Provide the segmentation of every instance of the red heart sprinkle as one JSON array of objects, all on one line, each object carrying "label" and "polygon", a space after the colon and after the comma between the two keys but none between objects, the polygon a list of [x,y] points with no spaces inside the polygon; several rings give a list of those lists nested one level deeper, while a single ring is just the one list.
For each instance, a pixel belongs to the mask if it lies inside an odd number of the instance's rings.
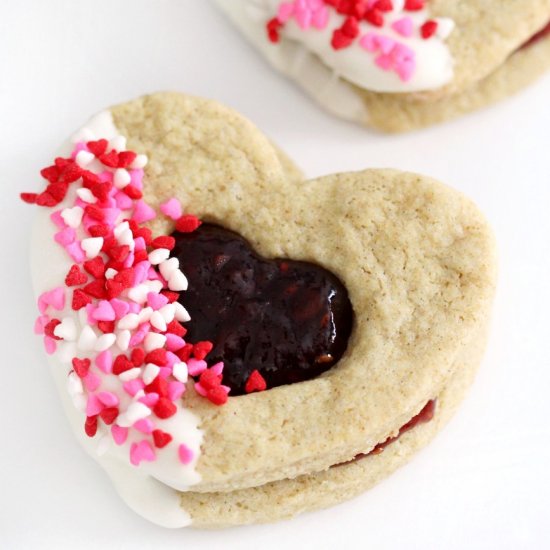
[{"label": "red heart sprinkle", "polygon": [[25,202],[29,204],[35,204],[37,199],[38,195],[37,193],[20,193],[20,198]]},{"label": "red heart sprinkle", "polygon": [[193,349],[193,354],[195,358],[200,360],[204,359],[213,348],[212,342],[206,341],[201,341],[194,344]]},{"label": "red heart sprinkle", "polygon": [[164,248],[172,251],[175,246],[175,238],[171,236],[160,236],[153,239],[151,244],[155,249]]},{"label": "red heart sprinkle", "polygon": [[219,386],[208,391],[206,397],[214,404],[219,406],[224,404],[228,401],[228,396],[224,389]]},{"label": "red heart sprinkle", "polygon": [[135,367],[139,367],[144,364],[146,352],[141,348],[134,348],[131,352],[131,361]]},{"label": "red heart sprinkle", "polygon": [[78,266],[76,265],[72,265],[65,279],[65,284],[70,287],[71,286],[76,286],[87,283],[88,278],[86,274],[81,272]]},{"label": "red heart sprinkle", "polygon": [[161,291],[161,292],[169,301],[169,303],[173,303],[179,299],[179,293],[171,291],[165,290]]},{"label": "red heart sprinkle", "polygon": [[62,322],[58,319],[53,319],[47,323],[44,327],[44,334],[56,340],[61,340],[63,339],[59,337],[54,334],[54,332],[55,328]]},{"label": "red heart sprinkle", "polygon": [[118,167],[118,156],[117,151],[113,150],[109,152],[109,153],[101,155],[98,157],[101,163],[102,163],[106,166],[111,168],[115,168]]},{"label": "red heart sprinkle", "polygon": [[180,232],[187,233],[192,232],[198,228],[202,223],[196,216],[190,215],[184,215],[176,221],[176,230]]},{"label": "red heart sprinkle", "polygon": [[166,332],[174,334],[180,337],[184,337],[187,332],[187,328],[186,330],[178,321],[174,319],[168,325],[167,323],[167,328]]},{"label": "red heart sprinkle", "polygon": [[105,139],[101,139],[96,141],[89,141],[87,144],[88,150],[92,153],[97,157],[103,155],[106,151],[109,142]]},{"label": "red heart sprinkle", "polygon": [[88,374],[91,363],[90,359],[87,358],[83,359],[75,358],[72,359],[72,365],[75,372],[80,378],[84,378]]},{"label": "red heart sprinkle", "polygon": [[159,429],[157,429],[152,432],[154,443],[157,448],[163,448],[172,441],[173,437],[169,434]]},{"label": "red heart sprinkle", "polygon": [[100,413],[100,415],[105,424],[110,425],[115,421],[119,414],[119,409],[116,407],[107,407],[109,408],[104,408]]},{"label": "red heart sprinkle", "polygon": [[123,151],[118,154],[118,167],[121,168],[126,168],[132,164],[136,158],[137,157],[136,153],[135,153],[131,151]]},{"label": "red heart sprinkle", "polygon": [[193,345],[189,343],[186,343],[181,349],[176,352],[175,352],[178,357],[181,361],[186,362],[190,357],[193,351]]},{"label": "red heart sprinkle", "polygon": [[115,358],[113,363],[112,370],[112,374],[118,375],[131,369],[135,367],[133,364],[125,355],[121,354]]},{"label": "red heart sprinkle", "polygon": [[92,296],[96,298],[101,299],[106,297],[105,283],[101,280],[95,280],[82,288],[83,291]]},{"label": "red heart sprinkle", "polygon": [[109,333],[113,333],[115,329],[115,322],[113,321],[98,321],[97,325],[100,330],[105,334]]},{"label": "red heart sprinkle", "polygon": [[96,435],[98,427],[98,418],[96,414],[95,416],[91,416],[86,418],[85,425],[85,432],[89,437],[93,437]]},{"label": "red heart sprinkle", "polygon": [[72,305],[73,310],[77,311],[84,307],[92,302],[91,298],[84,292],[80,289],[76,289],[73,294]]},{"label": "red heart sprinkle", "polygon": [[433,20],[429,20],[424,23],[421,27],[420,32],[421,30],[421,35],[423,39],[428,39],[433,36],[436,32],[438,27],[438,23],[437,22]]},{"label": "red heart sprinkle", "polygon": [[153,409],[156,416],[162,419],[168,418],[172,416],[176,413],[177,409],[176,405],[170,401],[167,397],[160,397]]},{"label": "red heart sprinkle", "polygon": [[97,256],[91,260],[85,261],[83,265],[85,271],[92,275],[95,279],[102,279],[104,275],[105,271],[105,267],[104,260],[99,256]]},{"label": "red heart sprinkle", "polygon": [[161,397],[166,397],[168,393],[168,382],[163,378],[157,376],[151,383],[144,388],[146,393],[157,393]]},{"label": "red heart sprinkle", "polygon": [[167,361],[167,356],[166,349],[162,348],[157,348],[148,353],[145,358],[145,363],[152,363],[158,366],[164,366]]},{"label": "red heart sprinkle", "polygon": [[245,389],[246,393],[251,393],[257,391],[263,391],[266,389],[267,385],[265,380],[262,376],[258,370],[254,370],[250,375],[245,385]]}]

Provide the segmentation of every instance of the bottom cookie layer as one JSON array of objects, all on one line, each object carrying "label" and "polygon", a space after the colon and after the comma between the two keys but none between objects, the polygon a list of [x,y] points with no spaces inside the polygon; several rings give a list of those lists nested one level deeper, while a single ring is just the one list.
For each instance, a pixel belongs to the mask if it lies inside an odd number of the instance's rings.
[{"label": "bottom cookie layer", "polygon": [[352,498],[369,489],[409,460],[414,453],[427,444],[452,416],[465,394],[473,379],[482,357],[486,336],[483,330],[463,354],[454,362],[454,372],[445,388],[438,395],[435,415],[431,421],[417,426],[386,447],[382,453],[369,455],[359,460],[329,468],[325,471],[269,483],[263,486],[223,493],[180,493],[181,505],[191,516],[193,528],[217,528],[244,524],[272,522],[293,517],[303,512],[324,508]]}]

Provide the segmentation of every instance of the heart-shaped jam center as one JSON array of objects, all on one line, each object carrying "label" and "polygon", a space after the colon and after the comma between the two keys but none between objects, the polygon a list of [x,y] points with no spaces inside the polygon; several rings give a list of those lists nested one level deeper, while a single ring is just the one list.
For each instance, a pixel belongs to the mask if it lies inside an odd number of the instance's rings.
[{"label": "heart-shaped jam center", "polygon": [[245,386],[252,372],[257,370],[265,380],[268,388],[312,379],[331,368],[345,352],[353,321],[353,312],[346,288],[332,273],[314,264],[284,259],[268,260],[258,255],[244,238],[233,232],[215,225],[204,224],[192,233],[173,233],[177,243],[171,254],[179,259],[181,268],[188,278],[190,288],[181,294],[180,300],[191,316],[186,339],[191,342],[206,340],[213,342],[214,347],[209,356],[209,363],[224,361],[223,382],[231,388],[231,395],[245,394]]}]

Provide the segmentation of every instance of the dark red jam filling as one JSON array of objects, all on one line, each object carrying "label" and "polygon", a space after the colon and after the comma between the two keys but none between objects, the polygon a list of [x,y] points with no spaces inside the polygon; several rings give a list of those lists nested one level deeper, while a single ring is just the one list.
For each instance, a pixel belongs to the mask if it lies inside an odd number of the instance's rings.
[{"label": "dark red jam filling", "polygon": [[398,434],[395,436],[387,438],[386,440],[378,444],[368,453],[361,453],[357,455],[350,461],[334,465],[338,466],[356,461],[371,455],[374,455],[382,453],[386,447],[395,441],[406,432],[421,424],[431,421],[434,417],[436,405],[436,399],[427,402],[427,403],[422,410],[404,425],[400,428]]},{"label": "dark red jam filling", "polygon": [[536,43],[542,39],[550,35],[550,20],[547,25],[530,38],[526,43],[522,45],[520,49],[523,49],[528,47]]},{"label": "dark red jam filling", "polygon": [[245,394],[245,384],[255,369],[263,376],[269,388],[311,379],[330,369],[345,353],[353,322],[353,312],[346,288],[333,274],[314,264],[283,259],[268,260],[255,253],[248,242],[238,234],[215,225],[204,224],[191,233],[173,233],[177,243],[171,254],[180,260],[180,267],[189,280],[189,289],[181,294],[180,300],[191,316],[186,337],[190,342],[209,340],[215,345],[208,357],[210,365],[220,360],[224,362],[223,383],[231,388],[231,395]]}]

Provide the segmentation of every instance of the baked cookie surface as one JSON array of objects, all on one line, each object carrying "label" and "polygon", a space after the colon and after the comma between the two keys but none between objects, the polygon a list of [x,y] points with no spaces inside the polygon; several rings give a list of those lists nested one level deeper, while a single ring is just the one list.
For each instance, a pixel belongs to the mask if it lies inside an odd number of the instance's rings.
[{"label": "baked cookie surface", "polygon": [[334,1],[281,2],[277,0],[216,0],[220,7],[275,68],[291,78],[326,109],[339,116],[385,131],[404,131],[436,123],[473,110],[507,96],[533,81],[548,68],[548,55],[522,55],[534,45],[529,41],[536,35],[539,42],[549,43],[548,33],[536,34],[550,24],[550,2],[546,0],[496,2],[475,0],[460,2],[445,0],[373,2],[342,2]]},{"label": "baked cookie surface", "polygon": [[[180,216],[153,217],[155,211],[167,212],[166,203],[179,204],[193,218],[220,225],[241,234],[264,258],[284,258],[313,263],[333,273],[346,287],[353,310],[353,329],[344,354],[335,366],[315,378],[244,395],[225,398],[223,405],[212,399],[199,368],[200,359],[187,359],[188,378],[182,383],[181,366],[161,362],[161,370],[148,366],[152,360],[120,372],[101,368],[97,361],[97,347],[84,353],[93,362],[85,373],[83,396],[86,415],[72,406],[65,393],[68,413],[83,444],[107,470],[129,505],[159,524],[176,526],[191,522],[210,527],[275,519],[350,497],[389,473],[429,439],[452,413],[480,360],[495,279],[494,248],[491,233],[479,212],[464,196],[426,177],[389,170],[370,170],[301,181],[295,170],[257,129],[237,114],[213,102],[169,93],[148,96],[113,108],[92,120],[88,132],[80,132],[77,149],[89,153],[90,141],[105,137],[115,147],[117,135],[126,136],[128,149],[146,155],[141,202],[154,209],[139,217],[157,235],[169,235],[182,224]],[[136,399],[150,409],[148,426],[173,437],[165,447],[127,421],[126,398],[109,425],[100,414],[93,437],[84,436],[81,424],[96,410],[87,408],[101,389],[117,395],[133,368],[132,381],[147,378],[146,395]],[[32,264],[36,292],[49,309],[42,295],[61,283],[74,262],[54,240],[57,230],[47,210],[38,218]],[[60,386],[80,368],[71,362],[74,352],[82,359],[80,335],[74,345],[56,340],[50,363]],[[434,419],[407,432],[382,452],[342,466],[391,438],[432,400],[437,400]],[[160,378],[176,385],[175,413],[169,417],[151,401],[150,393],[159,393]],[[155,264],[158,251],[149,251],[149,262],[159,266],[164,282],[185,306],[185,289],[173,284],[167,256]],[[92,308],[87,318],[64,307],[60,321],[71,318],[79,331],[90,333],[90,317],[99,316]],[[120,319],[116,319],[114,330],[113,356],[119,355]],[[118,442],[112,426],[128,428],[127,441]],[[120,299],[139,302],[136,291],[131,287]],[[99,386],[85,387],[90,372],[99,379]],[[54,258],[56,267],[44,277],[44,266]],[[201,367],[221,378],[220,366]],[[124,178],[115,166],[106,178]],[[150,317],[151,332],[164,334]],[[62,202],[61,211],[75,207]],[[131,213],[132,204],[120,197]],[[91,331],[100,339],[96,324]],[[70,213],[62,218],[74,223]]]}]

